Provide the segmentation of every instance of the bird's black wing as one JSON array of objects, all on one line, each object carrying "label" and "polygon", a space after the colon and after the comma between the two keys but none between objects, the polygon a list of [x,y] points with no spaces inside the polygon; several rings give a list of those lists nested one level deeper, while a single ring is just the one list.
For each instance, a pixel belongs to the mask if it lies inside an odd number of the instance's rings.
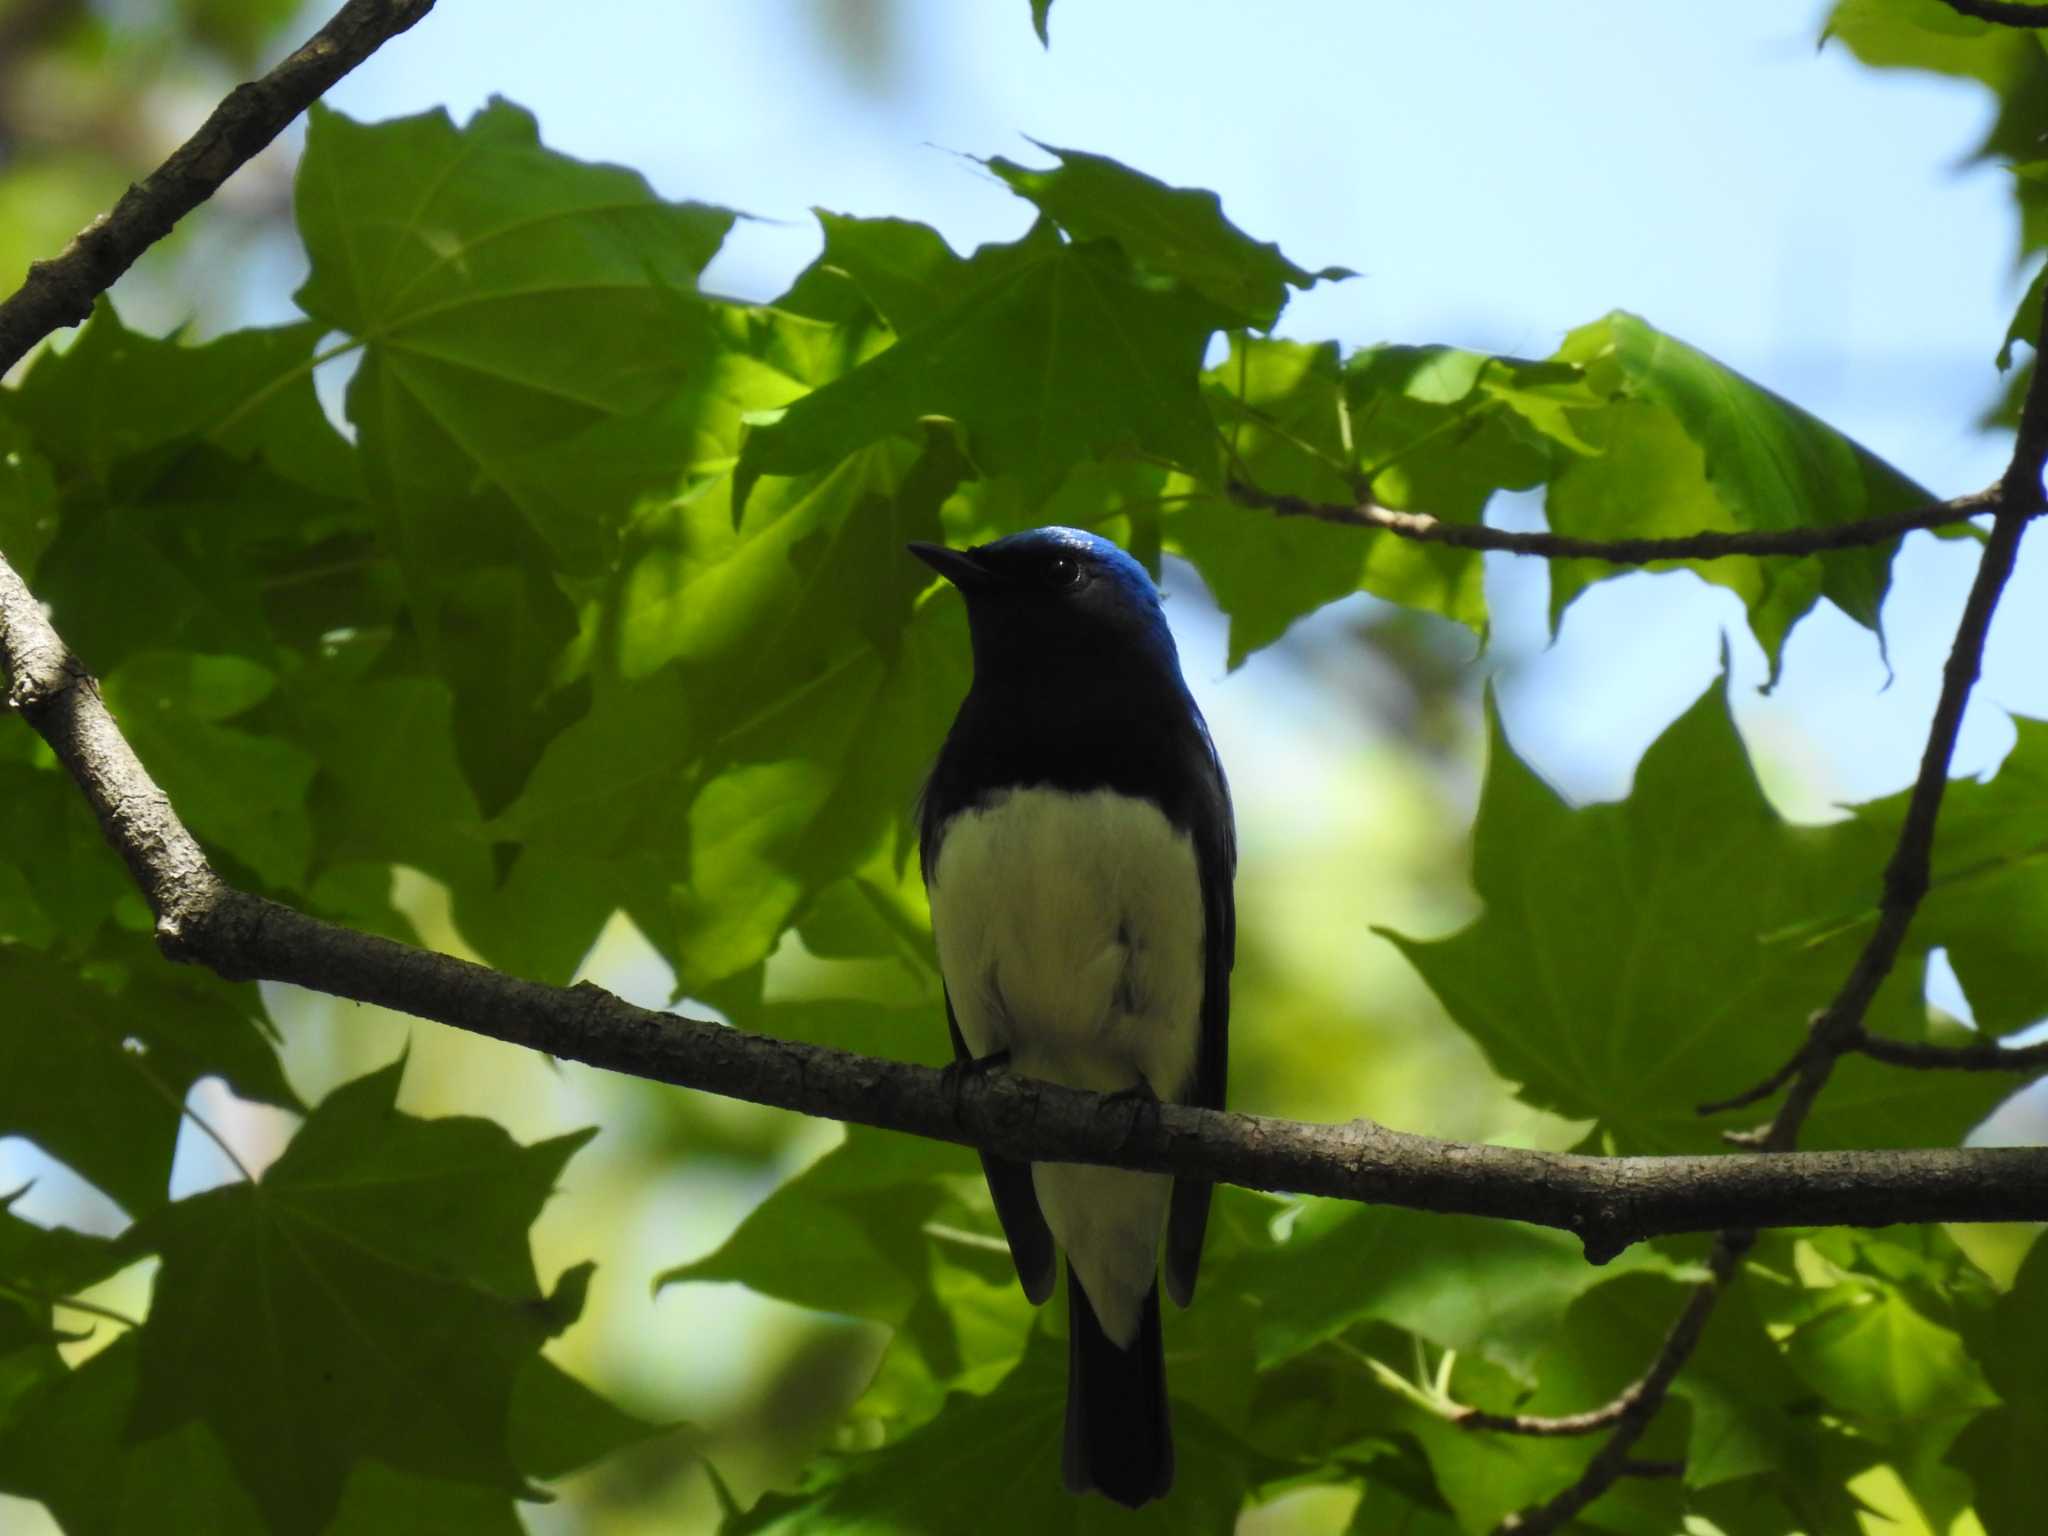
[{"label": "bird's black wing", "polygon": [[[1190,829],[1195,845],[1204,915],[1204,982],[1197,1063],[1183,1102],[1220,1110],[1225,1106],[1228,1054],[1229,987],[1235,947],[1234,879],[1236,856],[1233,816],[1227,782],[1204,723],[1197,712],[1194,717],[1199,746],[1197,783]],[[1207,1180],[1176,1178],[1170,1210],[1166,1249],[1166,1288],[1177,1304],[1186,1307],[1193,1299],[1213,1187]]]},{"label": "bird's black wing", "polygon": [[[1055,1244],[1037,1200],[1030,1164],[984,1150],[979,1153],[995,1208],[1007,1240],[1022,1288],[1033,1305],[1041,1304],[1050,1296],[1056,1273]],[[949,992],[945,998],[948,1024],[957,1062],[966,1067],[974,1061],[957,1024]]]}]

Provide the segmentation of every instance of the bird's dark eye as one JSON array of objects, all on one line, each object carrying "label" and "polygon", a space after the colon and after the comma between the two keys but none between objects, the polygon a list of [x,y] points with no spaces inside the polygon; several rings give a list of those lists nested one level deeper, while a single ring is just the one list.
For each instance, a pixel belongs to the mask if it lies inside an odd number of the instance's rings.
[{"label": "bird's dark eye", "polygon": [[1048,561],[1044,569],[1046,584],[1056,590],[1070,589],[1079,583],[1081,575],[1080,564],[1074,557],[1058,554]]}]

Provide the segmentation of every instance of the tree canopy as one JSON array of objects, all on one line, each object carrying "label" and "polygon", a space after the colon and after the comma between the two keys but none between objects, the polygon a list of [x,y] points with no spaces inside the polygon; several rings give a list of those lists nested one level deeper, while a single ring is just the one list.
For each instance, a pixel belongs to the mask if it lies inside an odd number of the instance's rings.
[{"label": "tree canopy", "polygon": [[[1920,486],[1866,446],[1635,313],[1591,315],[1546,356],[1499,356],[1412,340],[1360,347],[1275,334],[1292,297],[1352,274],[1238,227],[1217,197],[1076,146],[981,162],[1032,214],[1024,235],[964,252],[922,222],[820,212],[821,254],[771,303],[737,302],[700,281],[740,216],[556,151],[521,105],[359,122],[315,98],[431,1],[350,0],[315,47],[290,57],[0,308],[0,658],[21,723],[0,724],[0,1123],[118,1205],[128,1224],[105,1236],[0,1210],[0,1491],[42,1503],[64,1532],[514,1532],[516,1503],[593,1466],[572,1503],[597,1530],[638,1467],[708,1463],[722,1531],[1231,1530],[1246,1507],[1287,1500],[1276,1530],[2020,1534],[2037,1524],[2048,1257],[1898,1216],[2048,1218],[2048,1162],[2030,1153],[1850,1164],[1886,1207],[1794,1150],[1954,1149],[2045,1055],[1998,1042],[2048,1016],[2048,727],[2027,720],[1995,777],[1947,784],[1957,725],[2048,458],[2038,278],[2006,339],[2013,467],[1991,491]],[[1814,827],[1774,810],[1718,687],[1662,733],[1622,802],[1575,806],[1542,781],[1489,708],[1464,927],[1383,933],[1489,1072],[1558,1135],[1545,1151],[1305,1139],[1260,1165],[1255,1122],[1190,1110],[1132,1130],[1091,1103],[1006,1082],[941,1085],[947,1043],[915,847],[914,798],[968,677],[964,616],[903,544],[969,544],[1046,522],[1086,527],[1198,576],[1227,620],[1231,666],[1356,593],[1483,639],[1489,549],[1546,559],[1553,626],[1589,590],[1631,570],[1686,570],[1735,594],[1775,675],[1794,627],[1825,602],[1875,634],[1907,531],[1972,541],[1981,561],[1915,787]],[[1135,1516],[1060,1491],[1061,1318],[1020,1294],[967,1143],[1011,1146],[1238,1176],[1219,1192],[1200,1301],[1167,1321],[1182,1475],[1170,1499]],[[525,1140],[496,1120],[402,1108],[409,1057],[380,1061],[312,1102],[286,1068],[287,980],[648,1077],[859,1123],[807,1158],[791,1125],[636,1083],[672,1165],[728,1157],[752,1170],[747,1214],[696,1260],[612,1248],[545,1270],[531,1243],[544,1207],[574,1204],[590,1132]],[[653,1420],[567,1357],[594,1263],[663,1289],[717,1282],[866,1326],[819,1423],[766,1456]],[[294,320],[193,340],[134,328],[105,288],[312,102],[291,212],[307,266]],[[1826,32],[1868,65],[1963,76],[1998,104],[1984,153],[2012,161],[2025,256],[2046,243],[2048,9],[1971,0],[1840,0]],[[1659,1189],[1571,1195],[1566,1157],[1762,1159],[1781,1203],[1665,1220]],[[175,1188],[172,1163],[209,1079],[296,1124],[275,1160],[196,1194]],[[667,968],[679,1021],[570,987],[621,915]],[[1974,1031],[1925,1000],[1937,950],[1971,1000]],[[1267,1087],[1314,1074],[1268,1040],[1237,1067]],[[138,1316],[93,1298],[138,1261],[155,1266]],[[1540,497],[1542,533],[1487,521],[1504,492]],[[1274,957],[1252,957],[1254,999],[1294,985]],[[1017,12],[1051,48],[1070,0]],[[538,986],[507,989],[419,944]]]}]

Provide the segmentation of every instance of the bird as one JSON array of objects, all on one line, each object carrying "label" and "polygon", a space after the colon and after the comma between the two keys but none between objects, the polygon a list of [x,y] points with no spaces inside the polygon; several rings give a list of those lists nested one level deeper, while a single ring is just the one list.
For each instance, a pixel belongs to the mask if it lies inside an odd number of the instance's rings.
[{"label": "bird", "polygon": [[[1158,590],[1140,564],[1109,539],[1068,527],[1040,527],[966,549],[916,542],[908,547],[965,599],[973,679],[930,772],[919,805],[920,852],[957,1071],[1001,1069],[1086,1090],[1222,1109],[1225,1097],[1230,976],[1235,951],[1235,829],[1228,785],[1205,721],[1186,685]],[[1158,1297],[1162,1233],[1166,1290],[1182,1308],[1193,1301],[1212,1187],[1187,1177],[1077,1164],[1027,1163],[984,1150],[980,1159],[1023,1291],[1034,1305],[1049,1298],[1064,1253],[1069,1301],[1068,1376],[1062,1461],[1064,1485],[1135,1508],[1169,1491],[1175,1474]]]}]

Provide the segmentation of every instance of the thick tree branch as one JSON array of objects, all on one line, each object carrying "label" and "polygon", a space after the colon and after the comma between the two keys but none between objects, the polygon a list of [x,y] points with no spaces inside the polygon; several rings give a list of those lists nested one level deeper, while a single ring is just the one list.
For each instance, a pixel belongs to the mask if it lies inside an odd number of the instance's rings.
[{"label": "thick tree branch", "polygon": [[1962,15],[2010,27],[2029,29],[2048,28],[2048,4],[2020,3],[2016,0],[1942,0],[1950,9]]},{"label": "thick tree branch", "polygon": [[349,0],[325,26],[266,76],[236,88],[214,111],[198,131],[142,182],[132,185],[111,210],[79,233],[57,257],[31,265],[21,288],[0,305],[0,374],[13,367],[34,345],[56,329],[85,321],[95,300],[182,217],[210,197],[233,172],[267,146],[285,126],[388,39],[410,28],[430,10],[435,0]]},{"label": "thick tree branch", "polygon": [[1595,1158],[1451,1143],[1359,1123],[1318,1125],[1176,1106],[1136,1104],[999,1073],[955,1081],[935,1069],[796,1043],[634,1007],[591,985],[561,990],[341,927],[232,888],[220,879],[123,737],[99,694],[16,573],[0,559],[0,656],[9,696],[78,783],[155,914],[166,953],[234,979],[276,980],[412,1014],[597,1067],[791,1110],[977,1146],[1032,1160],[1091,1162],[1182,1173],[1260,1188],[1531,1221],[1576,1233],[1596,1263],[1647,1236],[1740,1227],[2048,1219],[2048,1149],[1840,1152],[1788,1157]]},{"label": "thick tree branch", "polygon": [[1477,524],[1443,522],[1432,515],[1397,511],[1367,500],[1351,504],[1314,502],[1290,495],[1266,492],[1235,479],[1228,484],[1229,496],[1243,506],[1345,525],[1385,531],[1413,541],[1481,551],[1496,551],[1546,558],[1592,558],[1619,565],[1639,565],[1671,560],[1708,560],[1740,556],[1796,556],[1883,543],[1912,531],[1950,525],[1997,510],[1999,491],[1994,488],[1894,514],[1851,522],[1786,530],[1712,531],[1662,538],[1596,540],[1545,532],[1515,532]]}]

